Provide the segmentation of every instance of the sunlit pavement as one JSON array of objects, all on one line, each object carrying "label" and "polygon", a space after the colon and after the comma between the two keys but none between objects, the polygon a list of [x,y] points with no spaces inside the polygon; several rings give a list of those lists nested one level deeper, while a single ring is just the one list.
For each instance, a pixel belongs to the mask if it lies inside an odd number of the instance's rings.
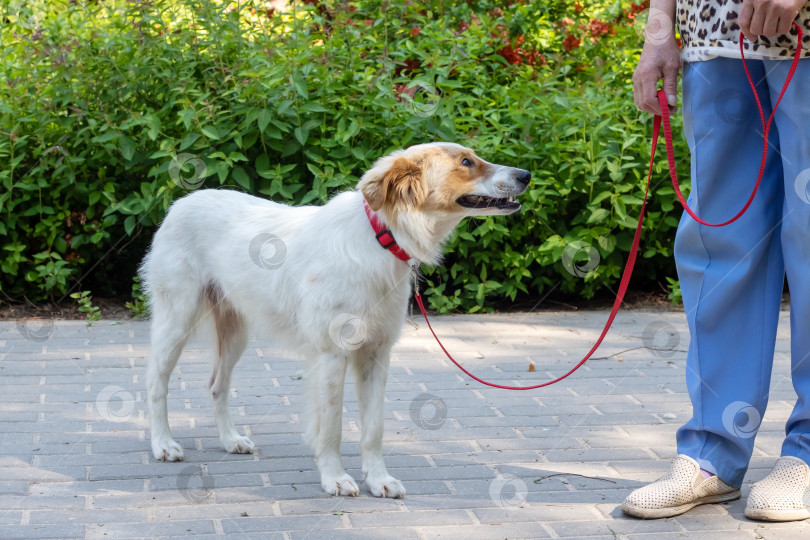
[{"label": "sunlit pavement", "polygon": [[[674,538],[712,533],[712,538],[808,538],[810,523],[765,524],[747,520],[742,514],[750,484],[764,476],[778,457],[785,423],[795,398],[789,377],[789,331],[787,311],[782,313],[769,408],[763,420],[741,500],[727,504],[699,507],[678,518],[644,521],[623,517],[618,506],[631,490],[662,475],[675,453],[674,434],[691,413],[683,377],[688,336],[683,313],[632,310],[621,313],[602,347],[582,369],[554,386],[523,392],[492,389],[468,379],[445,359],[421,319],[406,325],[394,352],[387,390],[384,448],[390,472],[404,482],[408,494],[402,501],[372,498],[361,481],[357,403],[352,380],[348,381],[344,414],[344,464],[362,488],[360,498],[336,498],[322,493],[310,448],[301,441],[302,375],[305,364],[264,338],[253,338],[234,374],[231,402],[237,426],[252,438],[259,451],[252,455],[229,455],[221,449],[206,389],[210,352],[206,329],[190,343],[170,381],[169,414],[174,435],[185,451],[185,462],[159,463],[151,457],[143,377],[149,341],[148,322],[102,320],[89,327],[82,321],[0,322],[0,538],[151,538],[223,536],[280,539],[323,538],[464,538]],[[579,360],[596,339],[608,312],[567,312],[434,317],[434,327],[457,359],[479,376],[504,384],[528,385],[561,375]]]}]

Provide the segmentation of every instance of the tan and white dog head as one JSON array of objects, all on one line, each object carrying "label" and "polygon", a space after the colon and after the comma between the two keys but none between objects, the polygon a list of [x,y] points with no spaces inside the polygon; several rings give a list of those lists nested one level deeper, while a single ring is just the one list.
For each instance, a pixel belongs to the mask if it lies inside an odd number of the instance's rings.
[{"label": "tan and white dog head", "polygon": [[516,212],[522,206],[515,198],[526,190],[530,179],[530,173],[522,169],[490,163],[477,156],[473,150],[454,143],[429,143],[414,146],[390,154],[379,159],[361,178],[358,188],[371,209],[379,213],[406,250],[424,262],[436,262],[440,257],[442,244],[456,225],[465,217],[472,216],[507,215]]},{"label": "tan and white dog head", "polygon": [[489,163],[477,156],[473,150],[454,143],[429,143],[414,146],[398,151],[379,159],[368,172],[364,174],[358,186],[371,208],[376,211],[382,209],[391,220],[402,211],[414,210],[454,215],[457,220],[467,216],[504,215],[513,213],[521,208],[515,197],[526,191],[530,178],[530,173],[522,169]]}]

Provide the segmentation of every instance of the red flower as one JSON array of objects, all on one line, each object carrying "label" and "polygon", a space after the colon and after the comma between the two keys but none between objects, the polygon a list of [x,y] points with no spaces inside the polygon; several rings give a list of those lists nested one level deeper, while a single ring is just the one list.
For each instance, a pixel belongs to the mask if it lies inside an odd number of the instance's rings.
[{"label": "red flower", "polygon": [[597,19],[591,19],[589,26],[590,32],[592,37],[597,38],[609,33],[613,33],[613,29],[611,24],[600,21]]},{"label": "red flower", "polygon": [[636,15],[644,11],[649,8],[649,0],[645,0],[639,4],[631,3],[630,9],[627,13],[628,18],[634,21],[636,17]]},{"label": "red flower", "polygon": [[563,42],[563,46],[566,51],[571,51],[576,48],[580,47],[581,40],[572,35],[568,35]]},{"label": "red flower", "polygon": [[418,69],[421,65],[420,61],[416,59],[409,58],[404,61],[404,65],[397,65],[394,70],[396,77],[403,73],[407,74],[414,71]]},{"label": "red flower", "polygon": [[394,90],[396,97],[396,102],[403,102],[402,94],[406,94],[412,98],[415,94],[415,87],[411,87],[409,88],[407,84],[394,84]]},{"label": "red flower", "polygon": [[469,24],[467,22],[463,21],[459,23],[459,32],[463,32],[467,30],[469,28]]},{"label": "red flower", "polygon": [[514,65],[520,65],[522,62],[522,58],[510,45],[506,45],[495,52],[500,55],[507,60],[508,63]]},{"label": "red flower", "polygon": [[[523,47],[525,39],[525,35],[518,35],[513,42],[509,42],[495,51],[500,55],[511,65],[518,65],[525,64],[533,66],[539,63],[542,65],[546,64],[546,59],[535,50],[528,50]],[[506,31],[503,30],[500,37],[506,39]]]},{"label": "red flower", "polygon": [[580,2],[576,2],[574,5],[574,9],[576,13],[581,13],[583,8],[581,4],[578,3]]},{"label": "red flower", "polygon": [[547,63],[546,58],[537,51],[528,51],[523,53],[524,59],[526,64],[533,66],[538,65],[546,65]]},{"label": "red flower", "polygon": [[420,35],[421,31],[421,27],[417,26],[411,29],[410,34],[412,36],[416,36]]}]

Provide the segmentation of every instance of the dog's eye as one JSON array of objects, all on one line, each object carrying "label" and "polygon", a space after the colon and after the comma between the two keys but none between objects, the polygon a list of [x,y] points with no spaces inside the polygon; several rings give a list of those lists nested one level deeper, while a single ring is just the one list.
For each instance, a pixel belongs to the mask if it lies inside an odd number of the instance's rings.
[{"label": "dog's eye", "polygon": [[468,167],[473,167],[474,165],[474,163],[469,159],[468,158],[464,158],[461,163],[463,166]]}]

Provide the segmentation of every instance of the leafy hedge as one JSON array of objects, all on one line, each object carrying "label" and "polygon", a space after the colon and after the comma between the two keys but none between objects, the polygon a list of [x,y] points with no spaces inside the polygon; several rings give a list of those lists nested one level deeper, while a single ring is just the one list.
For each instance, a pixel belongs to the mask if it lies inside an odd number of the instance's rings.
[{"label": "leafy hedge", "polygon": [[[587,297],[616,283],[629,248],[642,194],[652,119],[634,109],[630,77],[640,51],[643,6],[618,1],[576,2],[385,2],[369,0],[295,3],[278,13],[261,1],[154,0],[150,2],[51,0],[1,0],[3,9],[0,97],[0,201],[0,288],[7,299],[57,299],[77,287],[101,294],[128,293],[136,264],[171,202],[186,193],[195,170],[204,187],[227,186],[292,204],[320,204],[338,190],[349,188],[376,158],[396,148],[433,140],[455,141],[473,147],[483,158],[529,169],[534,176],[521,213],[505,218],[466,220],[450,244],[444,266],[427,270],[429,305],[438,311],[492,309],[499,301],[540,296],[551,289]],[[660,160],[635,283],[652,283],[674,274],[671,258],[677,215]],[[678,137],[677,155],[687,156],[686,144]]]}]

